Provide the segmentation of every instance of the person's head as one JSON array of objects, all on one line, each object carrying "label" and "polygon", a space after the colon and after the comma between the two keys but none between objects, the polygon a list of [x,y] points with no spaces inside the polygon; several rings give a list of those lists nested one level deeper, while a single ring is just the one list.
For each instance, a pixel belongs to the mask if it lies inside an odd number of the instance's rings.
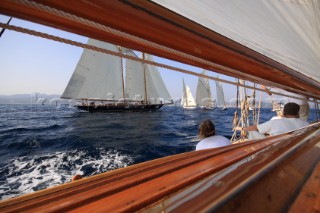
[{"label": "person's head", "polygon": [[201,139],[209,137],[215,135],[215,127],[213,123],[209,120],[207,120],[203,121],[199,126],[198,135],[198,137]]},{"label": "person's head", "polygon": [[72,177],[72,181],[74,181],[82,179],[82,176],[80,174],[76,174],[76,175]]},{"label": "person's head", "polygon": [[295,117],[299,117],[300,106],[297,104],[293,102],[288,102],[290,103],[285,104],[283,110],[283,114],[286,118],[288,116]]}]

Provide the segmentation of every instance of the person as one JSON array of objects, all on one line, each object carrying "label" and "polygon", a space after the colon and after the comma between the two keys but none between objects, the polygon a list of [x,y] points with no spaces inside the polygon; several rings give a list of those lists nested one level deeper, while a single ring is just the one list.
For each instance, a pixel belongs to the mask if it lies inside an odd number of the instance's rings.
[{"label": "person", "polygon": [[76,174],[76,175],[72,177],[72,182],[74,182],[74,181],[82,179],[82,176],[80,174]]},{"label": "person", "polygon": [[297,129],[304,127],[309,125],[309,123],[303,120],[299,119],[299,114],[300,106],[297,104],[293,102],[288,102],[290,103],[285,104],[283,110],[283,115],[281,118],[277,119],[272,119],[264,123],[257,125],[245,127],[241,128],[242,127],[237,127],[234,129],[239,130],[249,131],[249,140],[256,139],[265,138],[265,134],[272,135],[276,135],[291,131]]},{"label": "person", "polygon": [[310,112],[310,106],[309,108],[308,98],[305,96],[292,93],[289,92],[285,92],[285,94],[297,97],[302,99],[297,99],[289,97],[284,97],[283,99],[283,103],[286,104],[286,103],[293,102],[299,105],[300,109],[299,113],[299,117],[301,120],[308,121],[309,116]]},{"label": "person", "polygon": [[[278,92],[280,92],[284,94],[284,95],[288,95],[296,97],[301,99],[299,99],[289,97],[285,97],[279,98],[278,102],[272,101],[273,103],[273,109],[277,112],[278,116],[281,116],[282,112],[281,111],[281,103],[284,104],[291,102],[293,102],[299,105],[300,107],[299,115],[300,119],[305,120],[303,121],[308,121],[309,116],[310,112],[310,106],[309,108],[308,98],[305,96],[289,92],[286,91],[281,89],[278,89]],[[265,90],[270,97],[272,96],[272,91],[268,89],[263,85],[261,85],[261,88]]]},{"label": "person", "polygon": [[205,149],[221,147],[226,146],[231,144],[230,140],[223,136],[217,135],[216,136],[215,125],[209,120],[204,120],[199,126],[198,132],[198,136],[201,140],[196,146],[196,151]]}]

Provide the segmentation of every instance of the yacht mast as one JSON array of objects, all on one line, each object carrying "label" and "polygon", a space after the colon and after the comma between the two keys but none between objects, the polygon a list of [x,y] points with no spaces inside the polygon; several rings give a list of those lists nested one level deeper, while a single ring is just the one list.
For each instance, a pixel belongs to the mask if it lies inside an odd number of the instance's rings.
[{"label": "yacht mast", "polygon": [[[147,86],[146,82],[147,84],[146,80],[147,82],[146,77],[146,65],[144,62],[143,66],[144,80],[144,98],[145,96],[144,101],[146,105],[147,103],[147,99],[148,101],[147,94]],[[142,58],[145,59],[145,53],[142,53]]]},{"label": "yacht mast", "polygon": [[[123,59],[124,58],[120,57],[120,64],[121,74],[122,88],[122,96],[125,101],[125,97],[124,84],[124,79],[123,64]],[[121,52],[122,54],[122,47],[118,46],[120,54]]]}]

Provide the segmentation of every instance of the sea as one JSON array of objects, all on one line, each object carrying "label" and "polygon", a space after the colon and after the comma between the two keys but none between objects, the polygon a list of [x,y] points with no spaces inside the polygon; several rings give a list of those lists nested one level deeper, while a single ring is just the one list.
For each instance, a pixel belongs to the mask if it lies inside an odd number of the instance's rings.
[{"label": "sea", "polygon": [[[76,107],[67,105],[57,105],[19,104],[15,105],[3,104],[0,108],[0,199],[2,200],[37,191],[71,181],[72,177],[76,174],[86,177],[143,162],[171,155],[187,152],[194,151],[198,140],[197,136],[199,124],[204,120],[210,119],[214,122],[217,134],[230,138],[233,134],[232,127],[233,116],[236,110],[234,107],[224,111],[219,109],[211,110],[185,110],[179,106],[166,106],[155,112],[96,113],[90,113],[78,110]],[[269,108],[261,108],[260,121],[264,122],[276,115]],[[310,120],[315,120],[315,111],[311,109]]]}]

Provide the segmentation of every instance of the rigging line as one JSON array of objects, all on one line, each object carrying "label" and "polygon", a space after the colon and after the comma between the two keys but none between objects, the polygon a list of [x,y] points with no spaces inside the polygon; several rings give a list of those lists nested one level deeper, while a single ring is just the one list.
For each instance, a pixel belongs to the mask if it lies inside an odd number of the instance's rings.
[{"label": "rigging line", "polygon": [[[0,38],[4,32],[6,28],[3,28],[0,33]],[[11,18],[7,21],[7,25],[9,25],[9,24],[12,19],[12,17],[9,17]]]},{"label": "rigging line", "polygon": [[257,120],[256,124],[259,124],[260,116],[261,107],[262,101],[262,93],[260,90],[259,104],[258,109],[258,113]]},{"label": "rigging line", "polygon": [[[98,47],[71,40],[56,36],[50,35],[49,34],[36,31],[16,26],[12,25],[8,25],[0,22],[0,27],[19,32],[40,37],[71,45],[104,53],[127,59],[144,63],[169,70],[175,71],[187,74],[205,78],[212,80],[214,80],[232,85],[243,87],[243,88],[254,89],[264,92],[266,92],[262,89],[253,87],[248,85],[244,85],[230,81],[202,74],[187,70],[156,62],[138,58],[121,53],[116,52]],[[274,94],[289,97],[301,100],[305,100],[301,98],[277,92],[272,93]]]},{"label": "rigging line", "polygon": [[[302,93],[308,95],[307,92],[301,91],[300,90],[276,83],[251,75],[242,72],[219,64],[214,63],[210,61],[187,54],[147,40],[141,38],[109,27],[90,20],[71,14],[36,2],[28,0],[12,0],[12,1],[25,6],[34,8],[39,10],[44,11],[49,13],[69,20],[78,23],[101,30],[110,34],[118,36],[150,47],[164,51],[171,54],[202,63],[223,71],[232,73],[240,76],[244,79],[254,79],[257,83],[261,82],[267,85],[275,85],[276,87],[288,89],[297,93]],[[215,70],[211,70],[215,72]]]},{"label": "rigging line", "polygon": [[[125,99],[125,94],[124,79],[124,74],[123,63],[123,59],[124,58],[120,57],[120,62],[121,76],[122,90],[122,94],[124,101]],[[122,47],[118,46],[119,52],[122,53]]]},{"label": "rigging line", "polygon": [[[243,73],[237,70],[232,69],[200,58],[178,51],[156,43],[141,38],[109,27],[87,19],[65,12],[39,3],[27,0],[11,0],[14,2],[43,11],[50,13],[57,16],[65,18],[71,21],[83,24],[87,26],[95,28],[114,35],[122,37],[140,44],[146,45],[146,46],[165,51],[172,54],[184,57],[184,58],[192,60],[206,64],[221,70],[227,71],[232,73],[237,74],[243,77],[249,76],[249,75]],[[258,78],[254,76],[250,76],[252,78],[259,81],[264,80]],[[267,81],[270,83],[272,82]]]},{"label": "rigging line", "polygon": [[[257,124],[256,121],[257,120],[256,113],[256,96],[255,98],[256,94],[255,95],[256,91],[255,88],[252,93],[252,96],[250,98],[252,101],[252,110],[253,124]],[[256,83],[254,83],[254,87],[256,87]],[[250,109],[250,101],[249,103],[249,111]]]},{"label": "rigging line", "polygon": [[315,112],[316,116],[316,120],[319,121],[320,114],[319,107],[319,106],[316,100],[315,99],[314,105],[315,103],[315,108],[316,114]]}]

